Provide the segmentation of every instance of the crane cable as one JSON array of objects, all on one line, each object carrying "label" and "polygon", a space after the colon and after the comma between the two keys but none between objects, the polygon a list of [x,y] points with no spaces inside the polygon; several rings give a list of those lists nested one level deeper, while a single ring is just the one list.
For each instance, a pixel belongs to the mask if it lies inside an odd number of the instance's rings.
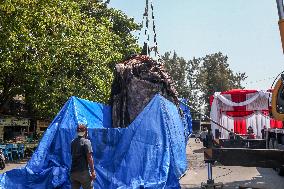
[{"label": "crane cable", "polygon": [[[143,42],[144,43],[143,50],[144,50],[146,55],[150,56],[152,51],[153,53],[154,51],[154,57],[158,58],[159,61],[161,59],[158,49],[157,34],[155,21],[154,8],[153,1],[151,0],[146,0],[145,10],[144,10],[142,23],[141,24],[142,27],[140,31],[139,30],[138,39],[142,38],[141,37],[141,31],[144,34],[145,38]],[[151,37],[150,35],[152,31],[153,33],[153,45],[155,45],[151,47]],[[152,25],[152,29],[150,32],[150,25]],[[144,32],[143,32],[143,28],[145,28]],[[152,24],[151,22],[152,20]]]}]

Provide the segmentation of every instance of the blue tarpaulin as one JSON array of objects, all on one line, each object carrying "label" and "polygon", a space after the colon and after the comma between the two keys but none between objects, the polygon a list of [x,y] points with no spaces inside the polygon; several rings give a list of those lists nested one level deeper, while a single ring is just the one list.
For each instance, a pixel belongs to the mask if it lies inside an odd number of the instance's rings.
[{"label": "blue tarpaulin", "polygon": [[182,120],[175,105],[160,95],[156,95],[151,101],[130,125],[126,128],[111,128],[111,107],[75,97],[71,97],[66,103],[47,129],[35,152],[25,167],[8,171],[0,176],[0,188],[11,189],[39,189],[43,188],[50,189],[55,188],[70,189],[69,173],[71,162],[70,143],[76,136],[76,128],[78,123],[83,123],[87,125],[88,129],[88,136],[91,141],[93,149],[93,154],[97,176],[95,183],[95,188],[108,189],[121,188],[180,188],[178,179],[185,171],[187,167],[185,148],[186,149],[187,126]]},{"label": "blue tarpaulin", "polygon": [[[185,99],[179,99],[180,103],[180,108],[182,111],[183,115],[183,119],[186,125],[185,127],[186,131],[184,132],[186,132],[186,136],[189,137],[189,136],[192,132],[192,119],[189,106],[187,104],[187,100]],[[188,139],[189,138],[186,138],[186,142]]]}]

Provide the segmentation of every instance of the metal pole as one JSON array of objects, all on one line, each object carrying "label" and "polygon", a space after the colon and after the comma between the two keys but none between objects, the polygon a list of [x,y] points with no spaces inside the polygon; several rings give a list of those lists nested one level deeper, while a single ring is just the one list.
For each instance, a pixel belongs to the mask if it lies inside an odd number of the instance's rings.
[{"label": "metal pole", "polygon": [[[284,52],[284,11],[283,0],[276,0],[277,4],[279,19],[278,23],[279,27],[279,30],[281,39],[283,54]],[[272,112],[274,112],[273,114],[276,112],[273,111],[273,107],[272,110]],[[274,99],[272,96],[272,101],[273,103],[273,99]],[[277,112],[276,114],[278,114]],[[282,118],[283,120],[283,117]]]},{"label": "metal pole", "polygon": [[276,0],[278,11],[279,19],[281,19],[279,20],[284,19],[284,11],[283,0]]},{"label": "metal pole", "polygon": [[208,180],[211,181],[212,181],[212,164],[211,163],[207,163],[208,171]]},{"label": "metal pole", "polygon": [[266,145],[266,149],[270,148],[269,147],[268,134],[269,134],[268,131],[268,127],[265,131],[264,129],[265,135]]},{"label": "metal pole", "polygon": [[274,146],[277,146],[274,148],[278,148],[278,136],[277,132],[278,134],[278,129],[276,127],[275,132],[276,137],[275,135],[276,138]]}]

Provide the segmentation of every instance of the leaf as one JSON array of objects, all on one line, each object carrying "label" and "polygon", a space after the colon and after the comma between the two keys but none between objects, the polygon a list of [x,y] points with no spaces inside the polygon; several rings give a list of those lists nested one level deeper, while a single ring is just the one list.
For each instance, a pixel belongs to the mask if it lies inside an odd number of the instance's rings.
[{"label": "leaf", "polygon": [[114,62],[120,62],[125,58],[139,50],[135,37],[130,33],[139,27],[122,12],[108,7],[104,4],[94,1],[76,0],[54,0],[50,1],[20,0],[6,1],[0,4],[0,62],[0,92],[0,110],[6,102],[12,99],[14,94],[22,94],[25,98],[26,104],[29,114],[35,117],[47,118],[51,119],[71,95],[107,103],[110,93],[110,88],[113,76],[112,73]]}]

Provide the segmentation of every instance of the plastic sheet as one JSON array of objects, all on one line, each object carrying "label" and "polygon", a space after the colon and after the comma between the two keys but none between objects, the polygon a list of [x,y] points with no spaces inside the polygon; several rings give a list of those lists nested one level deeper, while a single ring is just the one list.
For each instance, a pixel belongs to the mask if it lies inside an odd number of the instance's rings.
[{"label": "plastic sheet", "polygon": [[185,127],[186,141],[188,141],[188,138],[192,132],[192,119],[190,109],[187,105],[187,100],[185,99],[180,99],[178,100],[182,103],[180,103],[180,108],[182,111],[183,116],[183,120],[185,123]]},{"label": "plastic sheet", "polygon": [[95,188],[107,189],[120,188],[180,188],[178,179],[185,171],[187,166],[185,149],[186,149],[186,126],[182,121],[175,105],[159,95],[156,95],[131,124],[126,128],[111,128],[111,107],[74,97],[71,97],[47,129],[37,149],[25,167],[8,171],[0,176],[0,188],[10,189],[13,188],[22,189],[55,188],[70,189],[69,173],[71,161],[70,145],[72,140],[76,137],[76,127],[78,123],[83,123],[87,124],[88,130],[88,136],[91,141],[94,152],[93,154],[97,176],[95,183]]}]

